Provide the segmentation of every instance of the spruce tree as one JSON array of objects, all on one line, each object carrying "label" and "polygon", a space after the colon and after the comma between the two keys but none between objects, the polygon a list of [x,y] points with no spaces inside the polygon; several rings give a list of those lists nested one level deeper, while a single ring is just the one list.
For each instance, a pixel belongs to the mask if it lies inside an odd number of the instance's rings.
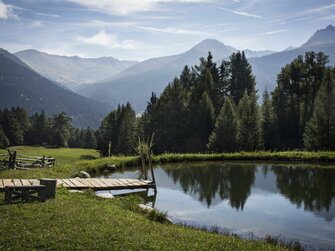
[{"label": "spruce tree", "polygon": [[68,147],[68,142],[70,138],[70,133],[72,126],[71,124],[72,120],[66,113],[62,112],[60,113],[55,115],[52,119],[52,129],[54,136],[54,144],[60,147]]},{"label": "spruce tree", "polygon": [[91,149],[95,149],[97,147],[97,143],[96,138],[94,131],[90,128],[89,127],[85,130],[84,135],[84,141],[83,139],[84,143],[83,146],[85,148]]},{"label": "spruce tree", "polygon": [[0,149],[3,149],[9,146],[10,143],[6,135],[5,136],[5,132],[4,132],[2,127],[0,123]]},{"label": "spruce tree", "polygon": [[273,111],[272,104],[270,97],[270,96],[267,90],[265,90],[263,94],[262,115],[262,128],[264,139],[264,147],[267,151],[268,150],[275,148],[278,144],[278,138],[276,130],[275,119]]},{"label": "spruce tree", "polygon": [[235,152],[238,148],[237,140],[238,124],[238,120],[234,105],[231,98],[227,98],[223,106],[217,119],[216,120],[215,127],[209,138],[209,142],[208,146],[209,150],[217,152]]},{"label": "spruce tree", "polygon": [[243,96],[245,90],[247,90],[248,95],[255,91],[256,82],[255,77],[252,73],[252,69],[245,56],[244,52],[233,53],[230,57],[230,71],[231,71],[230,75],[229,92],[235,104],[238,104]]},{"label": "spruce tree", "polygon": [[10,143],[10,145],[22,145],[24,142],[24,133],[18,121],[12,112],[7,109],[5,109],[2,114],[2,120],[1,122],[3,130],[8,139]]},{"label": "spruce tree", "polygon": [[312,117],[308,123],[307,123],[304,135],[304,146],[309,150],[335,150],[335,84],[334,69],[327,69],[326,74],[325,80],[323,84],[320,89],[315,102],[315,109]]},{"label": "spruce tree", "polygon": [[240,150],[245,151],[250,151],[261,150],[263,147],[263,139],[262,135],[261,122],[259,110],[257,103],[257,97],[255,92],[252,92],[250,96],[248,94],[246,90],[238,106],[239,122],[238,134],[238,138]]},{"label": "spruce tree", "polygon": [[126,105],[121,107],[121,111],[118,117],[119,128],[118,132],[118,138],[116,142],[116,148],[118,153],[127,154],[133,153],[134,151],[135,144],[136,140],[135,137],[136,115],[129,102]]}]

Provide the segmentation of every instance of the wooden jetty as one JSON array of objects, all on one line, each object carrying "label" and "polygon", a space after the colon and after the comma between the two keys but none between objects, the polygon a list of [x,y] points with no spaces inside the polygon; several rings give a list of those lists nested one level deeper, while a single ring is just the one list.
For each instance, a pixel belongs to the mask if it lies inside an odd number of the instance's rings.
[{"label": "wooden jetty", "polygon": [[[134,179],[120,179],[98,178],[72,178],[70,179],[57,179],[57,187],[64,187],[70,189],[82,190],[82,189],[105,190],[111,190],[134,189],[140,189],[157,188],[154,182],[148,180]],[[10,187],[17,186],[17,187],[24,186],[33,186],[40,185],[40,180],[36,179],[0,179],[0,190],[2,190],[6,187]]]}]

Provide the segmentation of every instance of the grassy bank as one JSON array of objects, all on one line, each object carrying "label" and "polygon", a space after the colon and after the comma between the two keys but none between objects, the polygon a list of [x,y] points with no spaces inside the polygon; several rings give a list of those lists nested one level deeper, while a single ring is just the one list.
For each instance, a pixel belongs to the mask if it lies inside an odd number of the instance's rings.
[{"label": "grassy bank", "polygon": [[[40,147],[14,147],[20,154],[42,155],[51,156],[56,158],[56,166],[52,168],[37,169],[28,171],[16,170],[9,170],[0,173],[0,177],[5,178],[41,178],[45,177],[54,178],[64,178],[73,177],[79,171],[83,170],[93,174],[103,171],[107,164],[114,164],[118,167],[126,167],[141,166],[140,158],[136,156],[117,156],[105,158],[100,158],[92,160],[81,160],[88,156],[96,158],[100,155],[96,150],[88,149],[71,149],[65,148],[55,149],[51,149]],[[314,152],[292,151],[286,152],[251,152],[229,153],[209,154],[193,153],[179,154],[169,153],[153,156],[153,163],[168,163],[188,161],[251,161],[272,162],[276,161],[285,162],[302,162],[318,164],[335,163],[335,152]]]},{"label": "grassy bank", "polygon": [[[62,189],[58,191],[57,200],[50,200],[44,203],[9,205],[0,204],[1,223],[0,228],[0,250],[5,249],[82,249],[88,250],[95,249],[103,250],[107,249],[128,250],[276,250],[280,248],[261,242],[243,240],[233,237],[222,236],[184,227],[153,222],[141,213],[134,212],[134,208],[137,202],[133,199],[125,198],[111,200],[94,197],[91,193],[74,194]],[[85,156],[99,157],[99,153],[95,150],[75,149],[53,149],[26,147],[15,148],[20,154],[35,155],[49,155],[57,158],[56,167],[50,168],[27,170],[7,170],[0,173],[0,178],[35,178],[48,177],[52,178],[71,177],[79,170],[84,170],[93,173],[103,170],[107,164],[115,164],[120,167],[135,166],[140,165],[139,157],[127,157],[123,156],[89,160],[80,160]],[[234,160],[285,161],[310,161],[331,162],[335,160],[335,153],[282,152],[278,153],[259,152],[257,153],[220,154],[166,154],[154,156],[154,162],[158,163],[186,161]],[[0,194],[0,201],[3,202],[3,194]]]},{"label": "grassy bank", "polygon": [[129,210],[136,201],[126,198],[110,200],[98,198],[88,193],[82,194],[71,194],[64,190],[59,190],[56,200],[50,200],[45,203],[38,203],[19,205],[0,205],[1,218],[0,233],[0,250],[27,250],[36,249],[69,250],[79,249],[86,250],[281,250],[271,245],[259,242],[241,240],[237,238],[222,236],[184,227],[154,222],[150,220],[142,214]]}]

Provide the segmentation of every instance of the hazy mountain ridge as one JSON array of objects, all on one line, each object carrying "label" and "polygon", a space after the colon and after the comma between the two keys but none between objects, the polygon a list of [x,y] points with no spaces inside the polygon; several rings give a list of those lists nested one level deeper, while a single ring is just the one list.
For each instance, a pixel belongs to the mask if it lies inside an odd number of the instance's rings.
[{"label": "hazy mountain ridge", "polygon": [[92,58],[83,58],[76,56],[71,57],[54,55],[49,54],[35,50],[30,49],[30,50],[19,51],[14,54],[16,56],[33,69],[40,74],[51,80],[58,82],[69,89],[73,89],[81,84],[87,84],[100,81],[113,76],[133,65],[137,63],[137,61],[122,61],[112,57]]},{"label": "hazy mountain ridge", "polygon": [[143,111],[152,92],[161,93],[170,81],[171,82],[175,76],[179,76],[184,66],[187,65],[192,66],[199,63],[199,57],[207,57],[209,51],[211,51],[215,61],[218,60],[220,55],[227,57],[238,50],[213,39],[207,39],[198,44],[186,52],[176,55],[149,59],[135,65],[122,72],[109,81],[89,86],[83,86],[78,91],[78,93],[96,100],[107,102],[112,99],[114,103],[124,103],[129,101],[137,112]]},{"label": "hazy mountain ridge", "polygon": [[109,105],[88,99],[63,88],[59,86],[32,70],[21,61],[13,55],[4,50],[0,50],[0,109],[9,108],[18,106],[23,107],[31,114],[44,110],[47,115],[51,116],[55,113],[65,112],[73,118],[74,125],[80,127],[85,127],[89,126],[96,129],[100,124],[101,119],[105,116],[110,109]]},{"label": "hazy mountain ridge", "polygon": [[[187,65],[192,66],[199,63],[199,57],[207,57],[209,51],[211,51],[215,62],[220,63],[223,59],[227,59],[232,53],[238,50],[226,45],[214,39],[206,39],[187,51],[177,55],[153,58],[138,63],[128,62],[130,66],[124,70],[116,74],[115,72],[110,76],[106,78],[98,72],[91,74],[90,70],[95,70],[94,66],[88,69],[82,66],[82,62],[97,62],[104,65],[102,72],[111,67],[110,60],[115,63],[113,58],[83,59],[76,57],[51,56],[40,52],[28,53],[28,55],[39,55],[36,59],[31,58],[26,61],[33,62],[37,60],[39,65],[48,65],[48,60],[55,60],[59,65],[55,73],[60,80],[69,79],[67,68],[72,68],[67,64],[62,64],[64,59],[68,60],[77,68],[79,72],[85,72],[84,76],[78,73],[84,82],[87,83],[93,79],[97,79],[98,74],[100,79],[91,85],[86,84],[78,86],[74,87],[75,91],[82,95],[93,99],[99,101],[105,102],[115,107],[119,103],[125,103],[129,101],[137,112],[144,111],[152,91],[159,94],[164,90],[168,83],[172,81],[175,76],[179,76],[184,66]],[[335,27],[330,25],[325,28],[317,31],[301,46],[297,48],[290,47],[280,52],[266,51],[257,51],[245,50],[245,53],[251,65],[257,81],[256,87],[259,91],[259,96],[266,87],[270,92],[274,89],[277,75],[283,67],[299,55],[303,54],[307,51],[323,52],[329,56],[331,66],[335,61]],[[26,51],[16,53],[23,58]],[[48,67],[52,67],[55,62],[51,62]],[[73,73],[69,74],[75,79],[76,77]],[[64,73],[60,69],[65,68]],[[57,77],[49,77],[54,80]],[[85,74],[90,75],[87,79]]]},{"label": "hazy mountain ridge", "polygon": [[[131,67],[106,82],[80,88],[78,92],[83,95],[99,101],[109,102],[110,99],[117,103],[123,103],[130,101],[137,112],[143,111],[152,92],[161,93],[167,85],[175,76],[179,76],[185,64],[191,66],[198,64],[200,57],[206,57],[209,51],[211,51],[215,61],[220,62],[238,50],[213,39],[207,39],[185,52],[177,55],[146,60]],[[335,60],[335,43],[329,43],[329,40],[335,41],[335,28],[329,25],[326,29],[317,31],[303,46],[279,52],[265,51],[252,53],[249,49],[245,51],[251,65],[257,81],[257,87],[260,96],[266,87],[270,92],[274,89],[277,75],[283,67],[299,55],[303,54],[307,51],[323,52],[329,56],[330,64],[334,64]],[[254,58],[249,56],[254,54]]]},{"label": "hazy mountain ridge", "polygon": [[253,71],[256,76],[257,83],[257,87],[260,93],[266,88],[270,91],[274,89],[276,82],[277,75],[284,66],[290,62],[299,55],[303,55],[306,51],[322,52],[329,56],[329,64],[334,66],[335,62],[335,27],[329,24],[325,29],[319,30],[312,35],[312,37],[308,40],[300,47],[282,51],[265,56],[257,58],[253,58],[249,59],[250,64],[252,65]]}]

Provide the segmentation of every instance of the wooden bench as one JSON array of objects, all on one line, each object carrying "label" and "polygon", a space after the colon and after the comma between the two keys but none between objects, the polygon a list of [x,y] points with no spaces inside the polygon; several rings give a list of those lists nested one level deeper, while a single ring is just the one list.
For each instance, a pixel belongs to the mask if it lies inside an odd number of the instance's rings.
[{"label": "wooden bench", "polygon": [[43,185],[29,185],[25,186],[24,185],[20,186],[6,186],[4,187],[5,195],[5,202],[7,203],[20,202],[20,201],[25,202],[31,202],[36,201],[45,202],[46,198],[45,197],[45,186]]}]

